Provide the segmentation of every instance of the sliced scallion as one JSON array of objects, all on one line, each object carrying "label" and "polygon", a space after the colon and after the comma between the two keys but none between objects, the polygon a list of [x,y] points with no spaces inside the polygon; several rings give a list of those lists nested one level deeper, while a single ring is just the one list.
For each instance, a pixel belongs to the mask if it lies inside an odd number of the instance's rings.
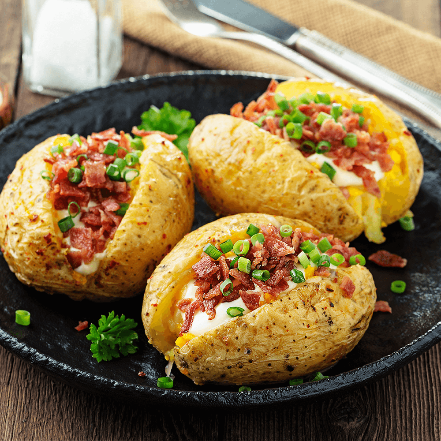
[{"label": "sliced scallion", "polygon": [[109,140],[111,141],[108,141],[104,149],[103,153],[109,155],[115,155],[118,149],[118,143],[115,142],[115,141]]},{"label": "sliced scallion", "polygon": [[68,141],[69,144],[72,145],[74,141],[78,142],[81,146],[81,140],[79,135],[77,134],[75,134],[71,136]]},{"label": "sliced scallion", "polygon": [[28,311],[24,310],[16,310],[15,313],[15,322],[20,325],[25,326],[29,326],[30,324],[30,314]]},{"label": "sliced scallion", "polygon": [[139,159],[137,155],[133,153],[128,153],[125,157],[124,159],[128,166],[132,166],[138,163],[139,163]]},{"label": "sliced scallion", "polygon": [[120,207],[119,209],[115,211],[115,214],[120,216],[124,216],[128,209],[130,204],[126,203],[119,203]]},{"label": "sliced scallion", "polygon": [[226,240],[228,241],[223,242],[219,245],[221,249],[224,254],[227,253],[233,249],[233,243],[231,239]]},{"label": "sliced scallion", "polygon": [[317,116],[316,120],[317,124],[321,125],[323,124],[325,120],[333,118],[328,114],[324,112],[320,112]]},{"label": "sliced scallion", "polygon": [[262,243],[260,244],[264,243],[265,239],[263,234],[262,233],[258,233],[254,235],[250,239],[253,246],[254,244],[255,246],[256,242]]},{"label": "sliced scallion", "polygon": [[[81,209],[78,203],[73,201],[68,204],[68,213],[71,218],[74,218],[81,213]],[[76,206],[77,210],[75,213],[72,213],[71,211],[71,207],[72,205]]]},{"label": "sliced scallion", "polygon": [[352,256],[349,259],[349,261],[350,265],[354,265],[358,264],[363,266],[366,264],[366,260],[363,255],[359,254]]},{"label": "sliced scallion", "polygon": [[323,253],[332,248],[332,246],[327,238],[326,237],[319,241],[318,246],[319,250]]},{"label": "sliced scallion", "polygon": [[279,230],[281,236],[284,237],[288,237],[292,235],[293,230],[291,226],[287,224],[283,225],[282,225]]},{"label": "sliced scallion", "polygon": [[220,286],[220,290],[223,296],[225,296],[225,297],[232,293],[233,289],[233,284],[231,280],[232,279],[227,278],[226,280],[222,282]]},{"label": "sliced scallion", "polygon": [[298,123],[289,122],[286,126],[286,130],[288,137],[292,138],[293,139],[301,139],[303,132],[302,124]]},{"label": "sliced scallion", "polygon": [[239,259],[239,258],[237,255],[236,257],[232,259],[229,265],[231,270],[232,269],[236,266],[235,265]]},{"label": "sliced scallion", "polygon": [[219,259],[221,257],[222,253],[222,252],[215,247],[215,246],[210,243],[208,244],[206,244],[203,248],[203,252],[204,252],[208,255],[215,260]]},{"label": "sliced scallion", "polygon": [[413,218],[409,216],[405,216],[401,218],[400,217],[399,221],[401,228],[406,231],[411,231],[415,229],[415,226]]},{"label": "sliced scallion", "polygon": [[291,278],[294,283],[301,283],[305,282],[305,278],[302,272],[302,271],[299,270],[295,268],[291,270],[290,273]]},{"label": "sliced scallion", "polygon": [[310,267],[310,263],[309,259],[305,253],[303,251],[299,253],[298,258],[300,263],[303,267],[305,270],[309,265]]},{"label": "sliced scallion", "polygon": [[331,103],[331,99],[329,94],[327,93],[322,92],[318,91],[316,95],[316,102],[318,103],[322,103],[328,105],[332,104]]},{"label": "sliced scallion", "polygon": [[310,252],[309,251],[308,255],[311,261],[316,264],[319,260],[321,256],[319,250],[316,248],[315,248]]},{"label": "sliced scallion", "polygon": [[269,279],[270,277],[271,276],[269,271],[267,270],[254,270],[252,273],[252,277],[258,280],[265,281]]},{"label": "sliced scallion", "polygon": [[138,137],[134,137],[136,138],[133,138],[130,144],[131,148],[135,150],[141,151],[144,150],[144,145],[142,139]]},{"label": "sliced scallion", "polygon": [[352,148],[357,146],[357,135],[354,133],[348,133],[344,139],[343,138],[343,143],[347,146]]},{"label": "sliced scallion", "polygon": [[241,392],[248,392],[252,390],[251,387],[247,386],[241,386],[238,391]]},{"label": "sliced scallion", "polygon": [[357,104],[353,104],[351,110],[355,113],[361,114],[363,112],[364,108],[364,106],[362,105]]},{"label": "sliced scallion", "polygon": [[274,99],[277,105],[280,109],[284,111],[289,110],[289,103],[283,94],[279,93],[277,93],[274,95]]},{"label": "sliced scallion", "polygon": [[68,172],[68,180],[73,183],[80,183],[82,180],[82,172],[80,169],[76,168],[70,168]]},{"label": "sliced scallion", "polygon": [[128,168],[123,171],[122,174],[124,180],[129,183],[139,176],[140,172],[136,169]]},{"label": "sliced scallion", "polygon": [[330,258],[328,255],[324,254],[322,255],[321,255],[317,262],[317,266],[319,267],[321,266],[326,267],[330,267]]},{"label": "sliced scallion", "polygon": [[116,158],[113,163],[113,164],[117,166],[120,171],[121,173],[127,165],[127,163],[125,159],[120,158]]},{"label": "sliced scallion", "polygon": [[298,97],[298,102],[304,104],[308,104],[315,101],[315,96],[311,93],[309,92],[305,92]]},{"label": "sliced scallion", "polygon": [[244,308],[238,307],[230,307],[227,309],[227,313],[230,317],[234,317],[243,316]]},{"label": "sliced scallion", "polygon": [[364,116],[360,116],[359,119],[359,127],[361,128],[363,125],[365,121],[365,117]]},{"label": "sliced scallion", "polygon": [[289,385],[292,386],[303,384],[303,379],[293,379],[289,380]]},{"label": "sliced scallion", "polygon": [[313,379],[310,380],[313,381],[318,381],[329,378],[328,376],[324,376],[321,372],[317,372]]},{"label": "sliced scallion", "polygon": [[64,152],[64,148],[60,145],[56,145],[51,147],[50,151],[53,157],[56,154],[62,154]]},{"label": "sliced scallion", "polygon": [[315,244],[310,241],[311,240],[306,240],[300,244],[300,249],[306,253],[308,253],[312,251],[316,248]]},{"label": "sliced scallion", "polygon": [[305,152],[308,153],[315,153],[316,150],[316,146],[314,142],[309,140],[305,140],[300,146],[300,149]]},{"label": "sliced scallion", "polygon": [[234,253],[238,256],[245,256],[248,252],[250,248],[250,242],[247,240],[239,240],[234,244],[233,249]]},{"label": "sliced scallion", "polygon": [[400,280],[396,280],[391,283],[391,290],[392,292],[400,294],[404,292],[406,288],[406,284],[404,281]]},{"label": "sliced scallion", "polygon": [[53,179],[55,175],[53,175],[55,174],[46,170],[42,170],[40,173],[40,176],[44,179],[49,181]]},{"label": "sliced scallion", "polygon": [[334,118],[335,121],[342,115],[343,109],[341,104],[337,103],[333,103],[331,107],[330,115]]},{"label": "sliced scallion", "polygon": [[238,261],[238,267],[239,271],[249,274],[251,270],[251,261],[248,259],[244,257],[240,257]]},{"label": "sliced scallion", "polygon": [[344,256],[342,254],[338,253],[334,253],[330,258],[330,263],[335,266],[338,266],[342,264],[345,260]]},{"label": "sliced scallion", "polygon": [[321,167],[320,170],[321,172],[326,174],[332,180],[334,177],[336,173],[336,171],[329,163],[325,162],[324,162]]},{"label": "sliced scallion", "polygon": [[299,123],[302,124],[305,120],[310,118],[298,109],[296,108],[291,114],[291,122],[295,123]]},{"label": "sliced scallion", "polygon": [[331,148],[331,143],[327,141],[321,141],[317,144],[316,149],[316,153],[321,154],[328,152]]},{"label": "sliced scallion", "polygon": [[73,227],[75,225],[71,216],[68,216],[58,221],[58,225],[60,229],[63,233],[67,231]]},{"label": "sliced scallion", "polygon": [[164,389],[169,389],[173,388],[173,379],[169,377],[159,377],[157,380],[157,387]]},{"label": "sliced scallion", "polygon": [[118,166],[114,164],[109,164],[106,170],[106,174],[108,175],[111,180],[119,180],[121,177],[121,172]]},{"label": "sliced scallion", "polygon": [[250,224],[247,229],[246,232],[249,236],[252,236],[258,233],[259,233],[260,229],[256,226],[252,224]]}]

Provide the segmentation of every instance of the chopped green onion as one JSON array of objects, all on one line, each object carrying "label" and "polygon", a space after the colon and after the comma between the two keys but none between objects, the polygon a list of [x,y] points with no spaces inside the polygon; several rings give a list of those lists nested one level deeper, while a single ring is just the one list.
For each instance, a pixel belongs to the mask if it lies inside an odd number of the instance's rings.
[{"label": "chopped green onion", "polygon": [[334,253],[330,258],[330,263],[335,266],[338,266],[342,264],[345,260],[344,256],[343,255],[339,253]]},{"label": "chopped green onion", "polygon": [[249,274],[251,270],[251,261],[248,259],[244,257],[240,257],[238,261],[238,267],[239,271]]},{"label": "chopped green onion", "polygon": [[262,116],[256,121],[253,123],[255,124],[259,127],[261,127],[264,120],[266,119],[267,115],[264,115]]},{"label": "chopped green onion", "polygon": [[365,121],[365,117],[364,116],[360,116],[359,119],[359,127],[361,128],[363,125]]},{"label": "chopped green onion", "polygon": [[329,378],[328,376],[324,376],[321,372],[317,372],[313,379],[310,380],[313,381],[318,381]]},{"label": "chopped green onion", "polygon": [[396,280],[391,283],[391,290],[392,292],[400,294],[404,292],[406,288],[406,284],[404,281],[400,280]]},{"label": "chopped green onion", "polygon": [[354,113],[358,113],[359,114],[363,112],[364,108],[364,106],[362,105],[357,104],[353,104],[352,109],[351,109]]},{"label": "chopped green onion", "polygon": [[139,158],[142,156],[142,151],[138,150],[135,150],[133,153]]},{"label": "chopped green onion", "polygon": [[249,236],[252,236],[258,233],[259,233],[260,229],[256,226],[252,224],[250,224],[247,229],[246,232]]},{"label": "chopped green onion", "polygon": [[235,256],[235,258],[231,260],[230,265],[230,269],[233,269],[234,268],[236,263],[239,259],[238,255],[236,258]]},{"label": "chopped green onion", "polygon": [[293,379],[289,380],[289,385],[292,386],[303,384],[303,379]]},{"label": "chopped green onion", "polygon": [[135,150],[141,151],[144,150],[144,144],[141,138],[137,137],[133,138],[130,144],[130,147]]},{"label": "chopped green onion", "polygon": [[325,162],[324,162],[321,167],[320,170],[321,172],[326,174],[332,180],[334,177],[336,173],[336,171],[329,163]]},{"label": "chopped green onion", "polygon": [[279,230],[281,236],[284,237],[288,237],[292,235],[293,230],[291,226],[287,224],[283,225],[282,225]]},{"label": "chopped green onion", "polygon": [[302,271],[299,270],[295,268],[291,270],[290,273],[291,278],[294,283],[301,283],[305,282],[305,278],[302,272]]},{"label": "chopped green onion", "polygon": [[320,112],[317,117],[316,120],[317,124],[322,125],[325,120],[333,118],[330,115],[324,112]]},{"label": "chopped green onion", "polygon": [[306,240],[300,244],[300,249],[306,253],[308,253],[312,251],[316,248],[315,244],[313,244],[310,240]]},{"label": "chopped green onion", "polygon": [[[55,175],[53,175],[55,174],[46,170],[42,170],[40,173],[40,175],[43,179],[48,180],[52,180]],[[45,175],[46,174],[48,175]]]},{"label": "chopped green onion", "polygon": [[302,124],[305,120],[310,118],[298,109],[295,109],[291,114],[291,121],[294,123],[298,123]]},{"label": "chopped green onion", "polygon": [[115,155],[118,149],[118,143],[114,142],[115,141],[110,140],[106,145],[104,150],[103,153],[109,155]]},{"label": "chopped green onion", "polygon": [[260,244],[264,243],[265,239],[263,234],[261,233],[257,233],[251,237],[251,242],[253,246],[254,244],[255,246],[256,242],[262,243]]},{"label": "chopped green onion", "polygon": [[233,248],[233,243],[230,238],[228,240],[220,244],[220,247],[223,253],[225,254],[232,250]]},{"label": "chopped green onion", "polygon": [[71,136],[68,141],[71,146],[75,140],[76,141],[81,145],[81,140],[79,135],[77,134],[75,134]]},{"label": "chopped green onion", "polygon": [[[232,279],[227,278],[226,280],[222,282],[220,286],[220,290],[223,296],[228,296],[233,290],[233,284],[231,280]],[[229,286],[227,285],[231,285],[230,288],[226,289]]]},{"label": "chopped green onion", "polygon": [[239,240],[234,244],[233,249],[234,253],[239,256],[243,256],[247,254],[249,250],[250,246],[250,244],[248,240]]},{"label": "chopped green onion", "polygon": [[290,103],[291,108],[293,108],[293,109],[297,107],[298,103],[296,98],[293,98],[289,100],[289,105]]},{"label": "chopped green onion", "polygon": [[284,111],[280,109],[278,109],[274,110],[275,117],[276,116],[282,116],[284,115]]},{"label": "chopped green onion", "polygon": [[106,174],[108,175],[111,180],[119,180],[121,177],[121,172],[118,166],[114,164],[109,164],[106,170]]},{"label": "chopped green onion", "polygon": [[60,145],[55,145],[57,146],[52,146],[50,151],[53,157],[56,154],[60,154],[64,152],[64,148]]},{"label": "chopped green onion", "polygon": [[279,121],[279,127],[282,128],[286,126],[290,121],[290,117],[288,115],[284,115]]},{"label": "chopped green onion", "polygon": [[302,94],[298,97],[298,101],[303,104],[308,104],[315,101],[315,97],[312,93],[308,92]]},{"label": "chopped green onion", "polygon": [[310,252],[308,254],[310,259],[313,263],[317,263],[319,260],[321,256],[321,255],[318,249],[316,248],[315,248]]},{"label": "chopped green onion", "polygon": [[127,166],[127,161],[126,163],[125,159],[120,158],[116,158],[113,163],[115,165],[119,168],[119,169],[121,173],[126,166]]},{"label": "chopped green onion", "polygon": [[79,155],[78,155],[76,159],[78,164],[80,163],[80,159],[82,158],[86,158],[84,159],[87,160],[89,159],[87,155],[85,154],[81,154]]},{"label": "chopped green onion", "polygon": [[321,141],[317,144],[316,149],[316,153],[321,154],[328,152],[331,148],[331,143],[327,141]]},{"label": "chopped green onion", "polygon": [[331,107],[331,109],[330,114],[332,118],[334,118],[335,121],[342,115],[343,111],[342,105],[338,103],[333,103]]},{"label": "chopped green onion", "polygon": [[288,136],[293,139],[301,139],[303,132],[302,124],[298,123],[289,122],[286,126],[286,131]]},{"label": "chopped green onion", "polygon": [[358,264],[362,265],[362,266],[366,264],[366,260],[363,255],[359,254],[352,256],[349,259],[349,261],[350,265],[354,265]]},{"label": "chopped green onion", "polygon": [[248,392],[252,390],[251,387],[247,386],[242,386],[239,388],[239,392]]},{"label": "chopped green onion", "polygon": [[267,117],[274,117],[276,115],[276,111],[275,110],[271,110],[269,111],[264,115]]},{"label": "chopped green onion", "polygon": [[305,253],[303,251],[299,253],[298,258],[300,263],[303,267],[305,270],[309,265],[310,267],[310,263],[309,259]]},{"label": "chopped green onion", "polygon": [[223,253],[219,250],[213,245],[209,243],[210,244],[206,244],[203,248],[203,252],[204,252],[208,255],[215,260],[219,259]]},{"label": "chopped green onion", "polygon": [[157,387],[164,389],[169,389],[173,388],[173,379],[169,377],[161,377],[157,379]]},{"label": "chopped green onion", "polygon": [[126,203],[119,203],[120,207],[119,209],[115,211],[115,214],[120,216],[124,216],[128,209],[130,204]]},{"label": "chopped green onion", "polygon": [[67,231],[73,227],[75,225],[71,216],[68,216],[58,221],[58,225],[60,229],[63,233]]},{"label": "chopped green onion", "polygon": [[30,314],[28,311],[24,310],[16,310],[15,313],[15,322],[20,325],[25,326],[29,326],[30,324]]},{"label": "chopped green onion", "polygon": [[318,247],[321,252],[323,252],[323,253],[332,248],[332,246],[327,238],[325,237],[318,243]]},{"label": "chopped green onion", "polygon": [[319,267],[321,266],[326,267],[330,267],[330,258],[328,255],[324,254],[325,255],[321,255],[317,263],[318,268]]},{"label": "chopped green onion", "polygon": [[85,167],[82,165],[81,164],[80,169],[84,172],[85,171]]},{"label": "chopped green onion", "polygon": [[409,216],[405,216],[399,219],[400,226],[401,226],[403,230],[407,231],[411,231],[415,229],[415,226],[413,218]]},{"label": "chopped green onion", "polygon": [[80,169],[76,168],[70,168],[68,172],[68,180],[73,183],[80,183],[82,180],[82,173]]},{"label": "chopped green onion", "polygon": [[132,181],[140,175],[140,174],[139,170],[135,169],[125,169],[122,173],[123,179],[128,183]]},{"label": "chopped green onion", "polygon": [[[75,218],[79,213],[80,215],[81,209],[78,203],[73,201],[68,204],[68,212],[71,218]],[[71,211],[71,205],[75,205],[77,208],[77,209],[76,213],[72,214]]]},{"label": "chopped green onion", "polygon": [[318,91],[316,97],[318,99],[314,100],[318,103],[322,103],[328,105],[332,104],[331,103],[331,99],[329,94],[327,93],[322,92]]},{"label": "chopped green onion", "polygon": [[269,279],[270,277],[271,276],[269,271],[267,270],[254,270],[252,273],[252,277],[258,280],[265,281]]},{"label": "chopped green onion", "polygon": [[139,159],[137,155],[133,153],[128,153],[125,157],[124,159],[128,166],[132,166],[135,164],[139,163]]},{"label": "chopped green onion", "polygon": [[315,143],[309,140],[305,140],[300,146],[300,149],[305,152],[308,153],[315,153],[316,149]]},{"label": "chopped green onion", "polygon": [[289,103],[283,94],[279,93],[276,93],[274,96],[275,101],[277,105],[280,109],[284,111],[289,110]]},{"label": "chopped green onion", "polygon": [[348,133],[344,139],[343,138],[343,143],[347,146],[352,148],[357,146],[357,135],[354,133]]},{"label": "chopped green onion", "polygon": [[234,317],[243,316],[244,308],[238,307],[230,307],[227,309],[227,313],[230,317]]}]

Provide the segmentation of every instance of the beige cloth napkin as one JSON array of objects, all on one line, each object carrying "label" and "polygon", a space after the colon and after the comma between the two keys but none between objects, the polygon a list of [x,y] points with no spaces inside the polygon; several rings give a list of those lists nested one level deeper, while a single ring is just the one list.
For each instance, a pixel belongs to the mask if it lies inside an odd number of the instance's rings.
[{"label": "beige cloth napkin", "polygon": [[[246,0],[287,21],[311,30],[316,30],[335,41],[430,89],[441,92],[441,39],[418,30],[378,12],[349,0],[270,0]],[[176,56],[196,63],[208,68],[252,71],[283,75],[296,76],[310,75],[304,69],[285,59],[265,49],[243,42],[214,38],[205,38],[194,36],[184,31],[166,17],[157,0],[123,0],[123,20],[124,32],[131,37]]]}]

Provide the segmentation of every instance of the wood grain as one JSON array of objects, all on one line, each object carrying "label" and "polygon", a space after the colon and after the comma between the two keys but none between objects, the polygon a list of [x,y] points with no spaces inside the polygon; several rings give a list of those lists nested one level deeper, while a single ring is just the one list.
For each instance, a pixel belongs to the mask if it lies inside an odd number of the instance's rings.
[{"label": "wood grain", "polygon": [[[260,409],[256,411],[214,412],[190,409],[154,408],[133,403],[113,402],[111,398],[96,396],[53,379],[35,367],[0,347],[0,439],[13,441],[30,440],[54,440],[83,441],[93,440],[212,441],[271,441],[302,440],[437,441],[441,440],[441,344],[438,344],[406,366],[387,377],[351,392],[312,402],[278,408]],[[125,37],[123,66],[118,78],[201,68]],[[418,3],[407,0],[356,0],[423,30],[439,36],[441,30],[439,0],[423,0]],[[1,0],[0,28],[8,38],[0,40],[0,73],[13,85],[17,83],[20,61],[20,2],[16,0]],[[17,89],[17,103],[16,116],[20,117],[52,101],[53,97],[46,97],[29,92],[20,79]]]}]

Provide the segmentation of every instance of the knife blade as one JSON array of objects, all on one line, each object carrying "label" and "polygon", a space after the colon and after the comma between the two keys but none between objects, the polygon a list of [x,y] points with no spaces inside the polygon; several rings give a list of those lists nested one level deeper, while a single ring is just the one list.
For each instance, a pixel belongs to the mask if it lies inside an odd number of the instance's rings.
[{"label": "knife blade", "polygon": [[329,39],[316,31],[311,31],[304,28],[299,28],[272,15],[266,11],[241,0],[193,0],[199,10],[207,15],[244,30],[261,34],[291,47],[306,57],[312,60],[367,89],[390,99],[418,113],[437,127],[441,128],[441,95],[407,79],[361,55]]}]

